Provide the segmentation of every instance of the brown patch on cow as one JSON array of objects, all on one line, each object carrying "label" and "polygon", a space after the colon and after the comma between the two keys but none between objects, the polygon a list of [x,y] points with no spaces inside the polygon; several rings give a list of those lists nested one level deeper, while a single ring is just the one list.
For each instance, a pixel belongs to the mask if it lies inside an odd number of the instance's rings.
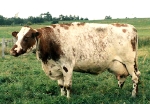
[{"label": "brown patch on cow", "polygon": [[138,83],[136,87],[136,92],[138,92]]},{"label": "brown patch on cow", "polygon": [[76,25],[80,26],[84,26],[86,24],[84,23],[79,23]]},{"label": "brown patch on cow", "polygon": [[56,65],[52,64],[51,67],[52,68]]},{"label": "brown patch on cow", "polygon": [[49,73],[50,77],[52,74],[52,72],[50,70]]},{"label": "brown patch on cow", "polygon": [[100,45],[104,51],[105,47],[106,49],[106,43],[102,42],[101,41]]},{"label": "brown patch on cow", "polygon": [[62,26],[63,28],[64,24],[59,24],[61,28]]},{"label": "brown patch on cow", "polygon": [[65,86],[66,89],[68,90],[72,89],[71,88],[70,84],[69,86]]},{"label": "brown patch on cow", "polygon": [[71,26],[71,23],[63,23],[64,25]]},{"label": "brown patch on cow", "polygon": [[97,33],[98,32],[102,32],[106,31],[106,28],[96,28]]},{"label": "brown patch on cow", "polygon": [[69,26],[64,25],[66,26],[63,27],[67,30],[68,30]]},{"label": "brown patch on cow", "polygon": [[35,41],[36,43],[34,34],[36,34],[35,29],[34,31],[31,27],[30,29],[23,38],[22,42],[21,40],[21,45],[24,51],[25,51],[30,48],[34,46],[32,45],[35,45]]},{"label": "brown patch on cow", "polygon": [[88,35],[88,38],[92,39],[93,37],[94,36]]},{"label": "brown patch on cow", "polygon": [[134,68],[136,72],[135,73],[138,71],[136,60],[136,57],[134,61],[135,62],[134,67]]},{"label": "brown patch on cow", "polygon": [[60,27],[62,27],[67,30],[68,30],[70,25],[68,24],[60,24]]},{"label": "brown patch on cow", "polygon": [[136,49],[137,37],[133,37],[135,38],[131,39],[131,44],[134,52],[135,50],[136,52]]},{"label": "brown patch on cow", "polygon": [[12,37],[13,35],[16,39],[17,38],[17,34],[20,32],[15,31],[13,32],[12,33]]},{"label": "brown patch on cow", "polygon": [[127,30],[126,29],[122,29],[122,30],[125,34]]},{"label": "brown patch on cow", "polygon": [[58,29],[57,30],[60,34],[60,29]]},{"label": "brown patch on cow", "polygon": [[133,30],[134,32],[138,32],[137,31],[134,27]]},{"label": "brown patch on cow", "polygon": [[73,52],[73,56],[76,56],[75,49],[76,48],[72,48]]},{"label": "brown patch on cow", "polygon": [[65,71],[66,72],[68,72],[68,70],[64,65],[63,68]]},{"label": "brown patch on cow", "polygon": [[118,27],[127,27],[129,25],[126,24],[114,23],[111,25]]},{"label": "brown patch on cow", "polygon": [[50,25],[54,28],[57,26],[54,24]]},{"label": "brown patch on cow", "polygon": [[57,85],[61,88],[63,88],[63,85],[59,85],[61,84]]},{"label": "brown patch on cow", "polygon": [[40,34],[41,34],[39,47],[40,55],[39,53],[39,58],[45,63],[47,63],[48,59],[52,59],[56,61],[59,60],[61,54],[62,55],[63,53],[61,49],[61,47],[59,41],[54,32],[53,28],[49,27],[44,27],[46,28],[37,29]]}]

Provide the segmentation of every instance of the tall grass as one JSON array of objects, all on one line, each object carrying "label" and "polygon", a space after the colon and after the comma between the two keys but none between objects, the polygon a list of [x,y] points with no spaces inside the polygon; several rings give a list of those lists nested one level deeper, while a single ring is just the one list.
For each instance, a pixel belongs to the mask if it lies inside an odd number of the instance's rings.
[{"label": "tall grass", "polygon": [[150,47],[150,37],[140,37],[138,40],[138,46],[139,48],[146,47]]}]

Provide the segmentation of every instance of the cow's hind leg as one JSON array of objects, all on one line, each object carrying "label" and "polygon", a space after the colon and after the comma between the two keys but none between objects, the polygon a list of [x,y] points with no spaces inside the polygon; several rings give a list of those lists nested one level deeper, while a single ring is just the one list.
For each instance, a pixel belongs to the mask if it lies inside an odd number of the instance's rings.
[{"label": "cow's hind leg", "polygon": [[136,97],[138,90],[138,76],[135,74],[137,74],[135,70],[135,66],[136,65],[132,64],[128,63],[130,64],[126,64],[127,69],[129,73],[132,77],[133,84],[132,97]]}]

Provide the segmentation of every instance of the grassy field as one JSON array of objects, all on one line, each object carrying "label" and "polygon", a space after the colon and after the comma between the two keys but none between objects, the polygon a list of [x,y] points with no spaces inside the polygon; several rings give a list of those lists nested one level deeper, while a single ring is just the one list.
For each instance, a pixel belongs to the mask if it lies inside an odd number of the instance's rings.
[{"label": "grassy field", "polygon": [[[150,47],[150,19],[117,19],[115,20],[106,20],[84,21],[86,22],[109,23],[119,22],[120,23],[128,23],[133,25],[137,28],[139,36],[138,65],[139,69],[142,74],[140,78],[139,88],[139,92],[137,98],[131,98],[132,84],[131,77],[128,77],[123,88],[121,89],[118,88],[117,81],[114,75],[107,72],[105,72],[97,76],[89,74],[81,73],[74,72],[73,77],[73,82],[71,98],[69,101],[66,97],[60,96],[60,90],[58,86],[56,81],[50,80],[45,74],[41,68],[41,63],[36,59],[35,54],[31,53],[26,54],[22,56],[16,58],[9,55],[7,50],[5,58],[0,58],[0,71],[1,69],[0,76],[0,104],[150,104]],[[21,26],[6,26],[4,27],[0,27],[0,38],[11,38],[11,32],[17,30],[15,31],[20,31]],[[35,28],[45,26],[51,23],[45,23],[41,25],[31,25]]]}]

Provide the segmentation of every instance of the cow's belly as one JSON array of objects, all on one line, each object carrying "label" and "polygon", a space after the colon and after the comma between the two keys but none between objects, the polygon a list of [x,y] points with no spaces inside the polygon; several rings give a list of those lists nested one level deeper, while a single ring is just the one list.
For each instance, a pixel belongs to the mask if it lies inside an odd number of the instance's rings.
[{"label": "cow's belly", "polygon": [[84,72],[94,74],[98,74],[104,72],[107,68],[108,70],[109,62],[104,61],[106,62],[103,61],[103,62],[99,60],[100,61],[81,61],[76,63],[74,69],[74,71],[80,72]]},{"label": "cow's belly", "polygon": [[95,48],[95,50],[91,48],[91,50],[90,51],[86,50],[87,51],[77,52],[79,53],[77,57],[76,56],[76,61],[74,69],[74,71],[83,72],[91,73],[96,74],[98,74],[106,70],[108,67],[113,58],[112,54],[111,56],[110,54],[111,50],[110,52],[109,49],[102,50],[100,51],[101,50],[96,50]]}]

